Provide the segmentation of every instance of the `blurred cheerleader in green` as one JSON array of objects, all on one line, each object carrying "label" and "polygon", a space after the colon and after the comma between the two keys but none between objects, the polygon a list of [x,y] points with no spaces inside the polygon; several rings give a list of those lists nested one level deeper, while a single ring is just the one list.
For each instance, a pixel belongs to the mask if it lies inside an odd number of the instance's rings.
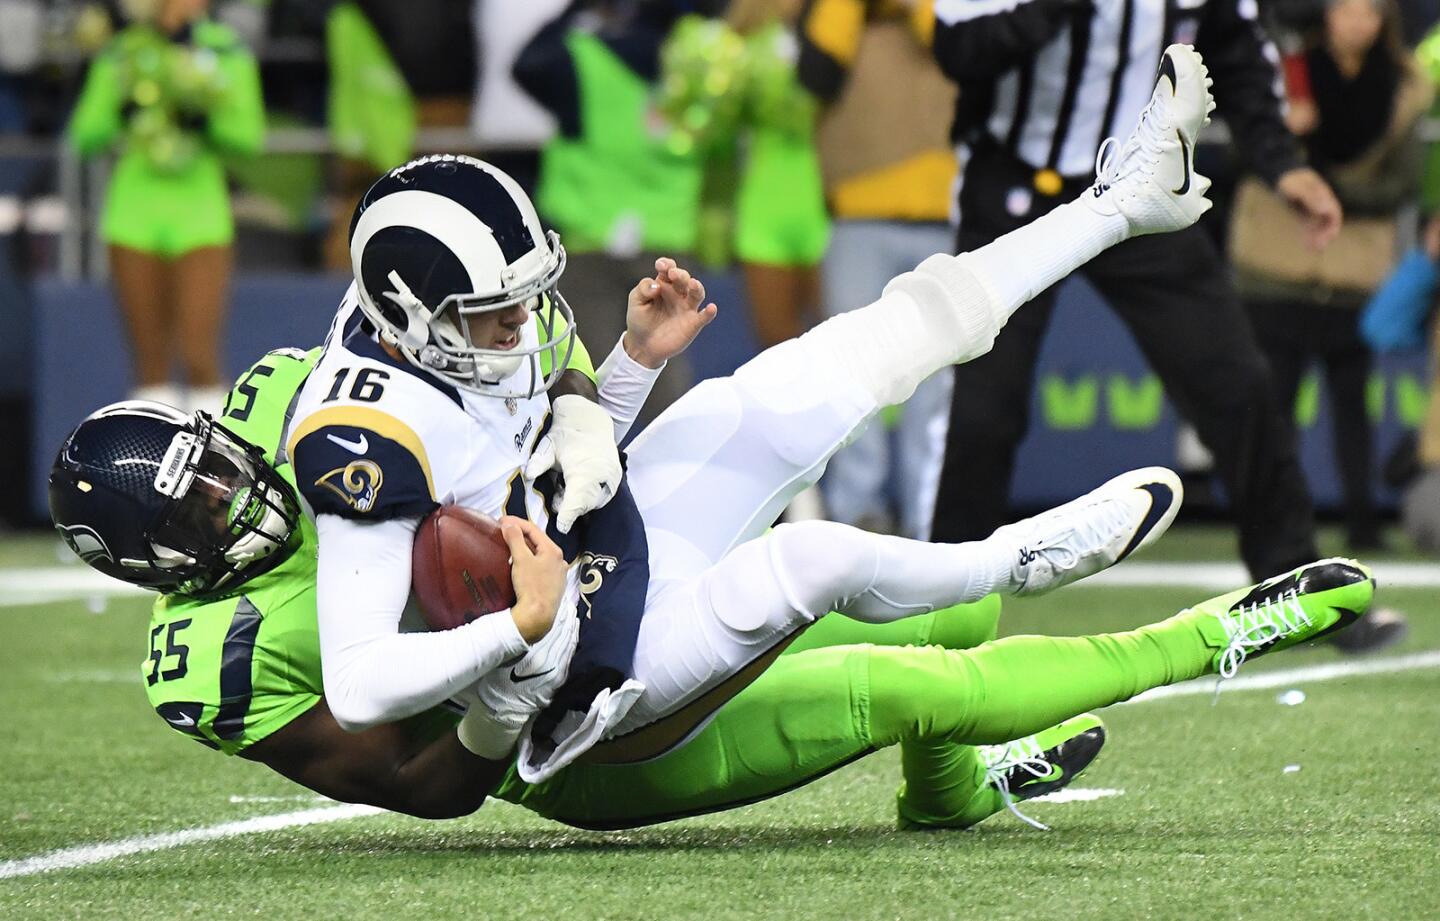
[{"label": "blurred cheerleader in green", "polygon": [[792,30],[801,4],[796,0],[733,0],[724,22],[692,16],[682,20],[667,43],[661,104],[678,130],[677,135],[704,149],[710,159],[724,162],[726,152],[743,138],[744,158],[734,202],[734,251],[743,266],[756,334],[763,349],[799,335],[818,319],[819,293],[818,265],[828,243],[829,227],[818,160],[813,144],[817,107],[815,99],[799,84],[794,73],[799,49]]},{"label": "blurred cheerleader in green", "polygon": [[[92,63],[69,127],[70,142],[83,157],[118,148],[119,154],[106,196],[100,231],[109,245],[110,268],[133,348],[136,396],[217,410],[224,397],[218,345],[232,265],[233,228],[223,156],[257,154],[263,144],[264,114],[257,63],[232,30],[206,18],[207,0],[129,0],[121,5],[132,24],[117,34]],[[170,382],[173,359],[178,353],[189,392],[186,400]]]}]

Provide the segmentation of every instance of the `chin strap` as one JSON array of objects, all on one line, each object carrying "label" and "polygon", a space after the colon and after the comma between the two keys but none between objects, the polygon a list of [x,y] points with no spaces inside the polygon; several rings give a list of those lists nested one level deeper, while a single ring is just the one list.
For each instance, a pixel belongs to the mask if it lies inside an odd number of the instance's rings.
[{"label": "chin strap", "polygon": [[396,290],[384,292],[383,296],[403,309],[407,322],[406,330],[398,337],[398,344],[412,350],[419,350],[429,342],[429,323],[434,313],[413,293],[396,271],[388,272],[387,278]]}]

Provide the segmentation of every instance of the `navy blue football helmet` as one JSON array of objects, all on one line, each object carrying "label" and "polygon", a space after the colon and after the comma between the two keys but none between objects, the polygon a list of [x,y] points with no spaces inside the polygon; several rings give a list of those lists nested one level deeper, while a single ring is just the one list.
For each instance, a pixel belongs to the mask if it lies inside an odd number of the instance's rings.
[{"label": "navy blue football helmet", "polygon": [[291,486],[267,463],[260,449],[240,439],[202,411],[189,416],[162,403],[129,401],[106,406],[83,420],[62,445],[48,480],[51,518],[67,545],[90,566],[112,577],[156,591],[201,596],[221,593],[281,563],[298,544],[299,503]]}]

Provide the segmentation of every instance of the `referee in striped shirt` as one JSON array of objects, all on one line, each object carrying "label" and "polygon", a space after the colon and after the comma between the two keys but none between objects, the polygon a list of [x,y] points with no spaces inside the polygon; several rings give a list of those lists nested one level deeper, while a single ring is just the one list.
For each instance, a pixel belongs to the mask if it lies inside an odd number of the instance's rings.
[{"label": "referee in striped shirt", "polygon": [[[1193,43],[1206,58],[1218,107],[1245,162],[1306,217],[1311,245],[1322,248],[1340,229],[1341,208],[1323,178],[1304,164],[1301,150],[1282,122],[1276,53],[1256,21],[1256,0],[935,0],[934,52],[943,71],[960,86],[954,129],[960,163],[958,252],[972,250],[1078,195],[1093,182],[1097,148],[1107,136],[1125,136],[1148,100],[1162,49],[1172,42]],[[1128,326],[1171,398],[1214,454],[1239,524],[1241,555],[1256,580],[1315,559],[1313,508],[1297,458],[1294,430],[1272,392],[1268,371],[1218,250],[1199,226],[1173,234],[1135,238],[1103,254],[1081,270]],[[1056,300],[1053,288],[1013,316],[988,355],[956,368],[949,431],[933,519],[932,540],[980,540],[1011,517],[1008,500],[1016,449],[1027,430],[1037,352]]]}]

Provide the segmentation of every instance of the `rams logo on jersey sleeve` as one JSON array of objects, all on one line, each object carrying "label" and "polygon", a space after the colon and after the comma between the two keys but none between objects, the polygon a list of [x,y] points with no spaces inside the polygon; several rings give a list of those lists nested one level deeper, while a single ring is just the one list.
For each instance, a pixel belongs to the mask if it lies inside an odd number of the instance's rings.
[{"label": "rams logo on jersey sleeve", "polygon": [[383,471],[377,463],[364,459],[352,461],[325,474],[314,484],[330,489],[357,512],[366,514],[372,510],[384,481]]},{"label": "rams logo on jersey sleeve", "polygon": [[394,417],[376,409],[340,406],[323,409],[304,419],[290,435],[291,456],[300,490],[317,514],[334,514],[349,518],[373,520],[423,516],[437,506],[427,452],[413,429]]}]

